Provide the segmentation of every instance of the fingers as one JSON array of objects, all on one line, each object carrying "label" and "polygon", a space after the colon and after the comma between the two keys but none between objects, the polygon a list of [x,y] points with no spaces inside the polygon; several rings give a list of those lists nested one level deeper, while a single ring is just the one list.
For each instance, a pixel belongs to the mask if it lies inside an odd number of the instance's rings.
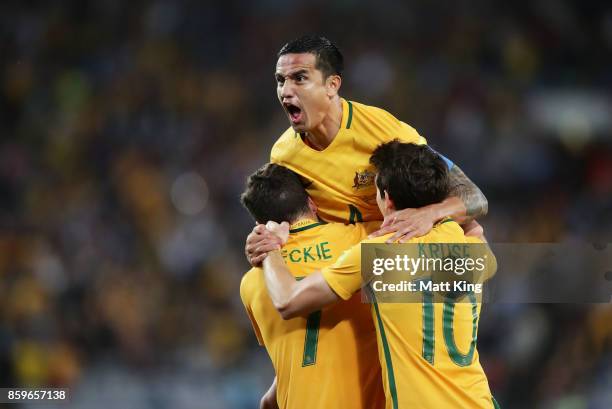
[{"label": "fingers", "polygon": [[[395,223],[386,227],[380,229],[370,234],[370,238],[383,236],[395,232],[400,233],[398,237],[402,235],[412,227],[412,222],[401,222],[399,223]],[[395,237],[396,235],[392,236]]]},{"label": "fingers", "polygon": [[402,213],[399,213],[402,211],[395,211],[385,217],[381,226],[382,227],[390,227],[402,222],[403,221],[401,217]]},{"label": "fingers", "polygon": [[246,242],[247,246],[253,243],[255,243],[261,240],[262,235],[265,235],[267,231],[265,227],[265,225],[257,225],[253,230],[247,237],[247,238]]},{"label": "fingers", "polygon": [[260,267],[262,262],[267,256],[269,251],[280,250],[281,244],[276,241],[267,241],[255,248],[253,252],[247,255],[247,258],[250,264],[255,267]]},{"label": "fingers", "polygon": [[256,248],[256,249],[253,254],[254,256],[258,256],[263,253],[267,253],[271,251],[278,250],[280,250],[281,246],[277,241],[266,241],[265,243]]},{"label": "fingers", "polygon": [[253,232],[260,233],[264,232],[266,229],[264,224],[258,224],[254,227]]},{"label": "fingers", "polygon": [[399,238],[398,242],[401,243],[405,243],[407,242],[411,239],[415,237],[419,237],[423,235],[418,229],[414,229],[407,232]]},{"label": "fingers", "polygon": [[396,220],[395,213],[392,213],[392,214],[385,217],[382,224],[381,223],[381,228],[387,227],[390,225],[394,224]]},{"label": "fingers", "polygon": [[378,230],[372,233],[368,236],[368,238],[372,238],[382,236],[390,233],[395,231],[394,227],[392,226],[383,227],[381,226],[382,227]]},{"label": "fingers", "polygon": [[250,264],[254,267],[261,267],[262,264],[264,259],[267,257],[267,253],[265,253],[261,255],[260,256],[254,257],[250,259]]},{"label": "fingers", "polygon": [[273,221],[268,221],[265,226],[266,230],[273,231],[281,226],[277,223]]},{"label": "fingers", "polygon": [[411,238],[415,236],[416,232],[416,227],[411,225],[407,227],[399,230],[386,241],[386,243],[392,243],[398,241],[402,243],[407,241]]},{"label": "fingers", "polygon": [[[248,237],[245,246],[245,255],[250,264],[255,267],[259,266],[269,251],[280,249],[283,243],[279,237],[271,232],[265,229],[265,225],[258,225]],[[260,227],[264,230],[260,232],[254,231]]]},{"label": "fingers", "polygon": [[272,232],[264,228],[264,230],[260,233],[252,233],[247,236],[247,247],[252,247],[265,240],[276,240],[277,236],[277,235]]},{"label": "fingers", "polygon": [[[258,247],[262,246],[267,241],[274,240],[276,238],[262,235],[257,235],[247,239],[245,247],[245,253],[247,256],[247,258],[251,258],[256,252]],[[273,236],[275,235],[270,235]]]},{"label": "fingers", "polygon": [[407,234],[416,229],[416,225],[409,221],[410,222],[402,222],[396,223],[374,233],[380,233],[379,236],[385,235],[391,233],[396,233],[388,239],[385,243],[391,243],[402,237]]}]

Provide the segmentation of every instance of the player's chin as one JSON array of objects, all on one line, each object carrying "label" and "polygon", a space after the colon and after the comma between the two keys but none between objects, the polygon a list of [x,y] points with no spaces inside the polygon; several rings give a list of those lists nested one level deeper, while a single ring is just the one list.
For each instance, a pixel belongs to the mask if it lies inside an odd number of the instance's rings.
[{"label": "player's chin", "polygon": [[297,133],[301,133],[306,132],[306,126],[304,122],[294,123],[292,121],[291,125],[292,129]]}]

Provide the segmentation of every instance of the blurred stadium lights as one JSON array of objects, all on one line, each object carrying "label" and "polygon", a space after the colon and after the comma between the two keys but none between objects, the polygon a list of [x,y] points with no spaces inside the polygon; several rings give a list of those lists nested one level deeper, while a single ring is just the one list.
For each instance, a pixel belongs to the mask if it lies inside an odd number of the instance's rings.
[{"label": "blurred stadium lights", "polygon": [[173,183],[171,189],[171,196],[172,202],[177,210],[184,215],[193,216],[201,212],[206,206],[209,195],[208,187],[203,177],[195,172],[186,172],[177,177]]},{"label": "blurred stadium lights", "polygon": [[602,137],[609,137],[612,129],[612,100],[605,93],[590,89],[564,89],[558,90],[549,90],[537,92],[528,97],[526,105],[529,116],[535,126],[544,131],[544,134],[559,138],[570,147],[580,147],[590,140]]}]

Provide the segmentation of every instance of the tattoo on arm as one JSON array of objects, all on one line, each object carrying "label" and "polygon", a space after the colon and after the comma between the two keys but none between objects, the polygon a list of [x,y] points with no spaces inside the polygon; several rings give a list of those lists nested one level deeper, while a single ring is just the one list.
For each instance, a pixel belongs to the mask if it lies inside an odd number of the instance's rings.
[{"label": "tattoo on arm", "polygon": [[454,165],[450,171],[449,174],[451,189],[450,196],[455,196],[460,198],[464,203],[466,210],[466,216],[470,219],[480,217],[486,215],[488,211],[488,202],[486,198],[479,188],[473,183],[457,165]]}]

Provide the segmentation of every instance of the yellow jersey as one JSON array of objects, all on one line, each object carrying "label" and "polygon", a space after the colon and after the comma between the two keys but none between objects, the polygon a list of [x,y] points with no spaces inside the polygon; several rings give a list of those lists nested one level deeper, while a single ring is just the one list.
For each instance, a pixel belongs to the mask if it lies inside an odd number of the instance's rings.
[{"label": "yellow jersey", "polygon": [[[243,277],[240,288],[240,294],[260,345],[264,345],[270,357],[277,376],[277,401],[280,409],[333,408],[370,409],[384,409],[385,400],[380,367],[377,355],[376,332],[370,316],[369,306],[361,302],[360,293],[348,298],[348,302],[341,302],[311,314],[306,318],[282,319],[270,300],[265,283],[263,269],[253,268]],[[303,220],[291,226],[289,239],[282,250],[282,254],[292,274],[298,279],[335,262],[342,252],[367,237],[368,233],[379,227],[379,223],[366,223],[354,225],[326,224],[311,220]]]},{"label": "yellow jersey", "polygon": [[[476,343],[480,304],[472,297],[471,302],[439,303],[428,302],[424,297],[424,303],[377,303],[372,299],[371,310],[379,341],[378,350],[382,370],[386,399],[386,408],[391,409],[492,409],[496,407],[484,372],[480,364]],[[362,286],[361,265],[361,245],[358,244],[343,254],[335,264],[322,270],[323,276],[332,289],[343,299],[350,297]],[[408,243],[481,243],[479,239],[464,236],[463,229],[456,223],[450,220],[436,225],[427,235],[412,239]],[[392,234],[365,241],[361,243],[384,243]]]},{"label": "yellow jersey", "polygon": [[405,143],[426,144],[426,140],[413,128],[382,109],[342,99],[343,113],[340,129],[330,145],[322,151],[318,151],[308,146],[292,128],[285,131],[272,148],[270,161],[284,166],[301,175],[306,185],[306,190],[318,207],[318,214],[323,220],[346,223],[365,222],[383,219],[376,203],[376,190],[374,184],[375,171],[369,160],[372,153],[379,145],[397,138]]}]

